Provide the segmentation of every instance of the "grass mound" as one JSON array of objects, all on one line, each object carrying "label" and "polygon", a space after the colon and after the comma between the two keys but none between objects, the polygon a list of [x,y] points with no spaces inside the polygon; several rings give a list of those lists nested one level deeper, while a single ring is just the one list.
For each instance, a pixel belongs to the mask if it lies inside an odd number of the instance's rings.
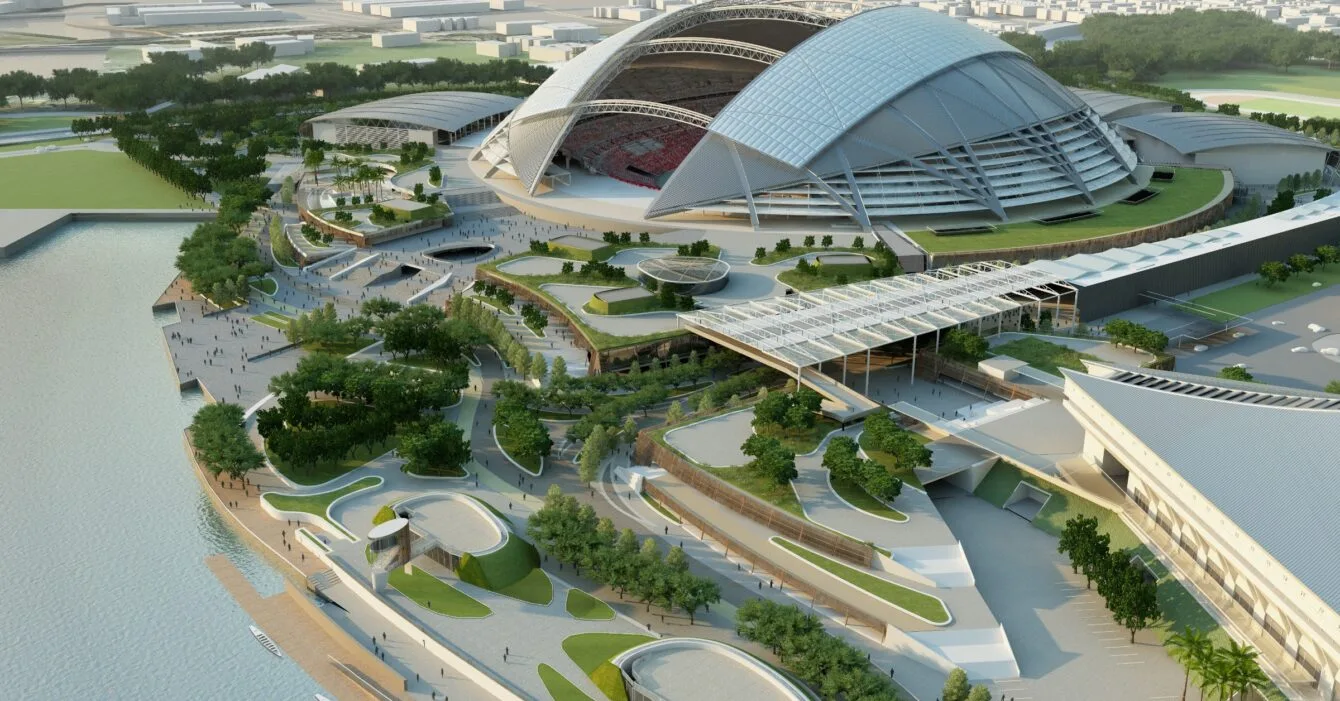
[{"label": "grass mound", "polygon": [[568,591],[565,604],[566,611],[574,618],[581,620],[612,620],[615,614],[613,610],[605,603],[581,590],[573,588]]}]

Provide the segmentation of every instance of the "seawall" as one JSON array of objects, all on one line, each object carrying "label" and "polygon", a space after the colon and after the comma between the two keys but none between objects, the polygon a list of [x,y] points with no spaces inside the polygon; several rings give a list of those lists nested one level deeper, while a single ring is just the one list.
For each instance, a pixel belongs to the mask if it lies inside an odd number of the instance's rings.
[{"label": "seawall", "polygon": [[24,210],[2,210],[6,226],[0,230],[0,259],[13,257],[44,239],[67,224],[78,221],[190,222],[200,222],[212,220],[215,216],[214,210],[193,209],[189,210],[109,209],[74,210],[70,209],[28,209]]}]

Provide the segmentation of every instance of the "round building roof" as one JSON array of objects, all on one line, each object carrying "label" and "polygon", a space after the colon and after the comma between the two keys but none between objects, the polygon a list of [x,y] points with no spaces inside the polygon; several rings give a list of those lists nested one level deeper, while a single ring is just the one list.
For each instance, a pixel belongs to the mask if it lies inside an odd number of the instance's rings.
[{"label": "round building roof", "polygon": [[523,102],[519,98],[496,94],[461,91],[439,91],[402,95],[352,106],[309,119],[307,123],[363,123],[374,122],[455,132],[477,121],[500,114],[509,113]]},{"label": "round building roof", "polygon": [[384,522],[375,526],[369,531],[367,536],[369,540],[375,540],[396,534],[402,529],[409,525],[409,520],[405,518],[396,518],[392,520]]},{"label": "round building roof", "polygon": [[679,256],[641,260],[637,265],[639,272],[664,283],[683,284],[697,284],[717,281],[726,277],[730,270],[730,265],[723,261],[711,258]]}]

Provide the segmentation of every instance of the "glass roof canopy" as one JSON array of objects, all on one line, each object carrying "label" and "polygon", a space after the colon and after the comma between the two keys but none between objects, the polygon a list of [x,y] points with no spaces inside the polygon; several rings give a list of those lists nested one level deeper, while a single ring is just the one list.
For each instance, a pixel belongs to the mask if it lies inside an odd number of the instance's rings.
[{"label": "glass roof canopy", "polygon": [[720,334],[797,367],[820,363],[1016,309],[1032,301],[1050,300],[1076,290],[1059,274],[1031,265],[1018,266],[1002,261],[963,264],[922,273],[910,274],[679,314],[679,322],[691,330],[696,327]]}]

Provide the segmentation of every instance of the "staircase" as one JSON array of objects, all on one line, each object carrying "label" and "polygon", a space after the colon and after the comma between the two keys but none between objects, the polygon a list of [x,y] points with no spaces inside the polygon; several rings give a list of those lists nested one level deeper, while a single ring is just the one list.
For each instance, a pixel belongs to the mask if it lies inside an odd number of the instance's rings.
[{"label": "staircase", "polygon": [[341,581],[337,573],[330,569],[327,569],[308,576],[306,581],[308,588],[314,591],[320,591],[332,588],[340,584]]}]

